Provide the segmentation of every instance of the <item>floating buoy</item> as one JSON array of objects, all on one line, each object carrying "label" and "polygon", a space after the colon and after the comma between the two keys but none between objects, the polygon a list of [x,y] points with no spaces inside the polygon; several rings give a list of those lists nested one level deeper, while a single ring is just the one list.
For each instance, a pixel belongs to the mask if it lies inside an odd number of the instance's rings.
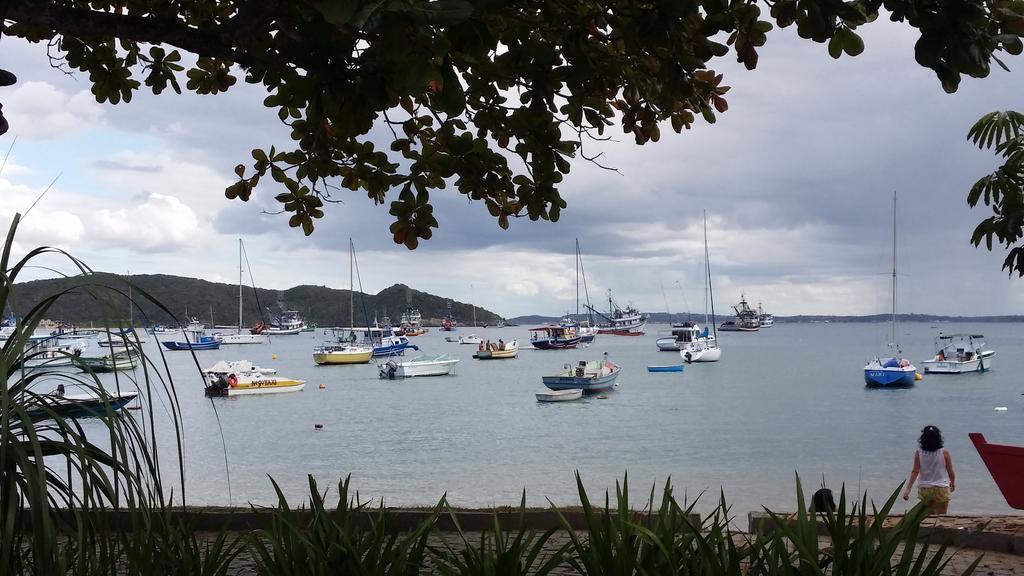
[{"label": "floating buoy", "polygon": [[1005,406],[998,406],[994,408],[995,411],[999,411],[1001,412],[1008,411],[1008,408]]},{"label": "floating buoy", "polygon": [[278,358],[276,354],[273,354],[272,356],[272,360],[277,360]]},{"label": "floating buoy", "polygon": [[597,399],[607,399],[607,396],[602,394],[597,396]]},{"label": "floating buoy", "polygon": [[324,390],[322,389],[326,389],[326,385],[325,383],[321,383],[320,385],[319,383],[319,389]]},{"label": "floating buoy", "polygon": [[918,372],[915,372],[915,381],[921,381],[923,378],[922,374]]},{"label": "floating buoy", "polygon": [[322,430],[324,427],[325,426],[321,423],[315,423],[314,425],[314,429],[318,430]]}]

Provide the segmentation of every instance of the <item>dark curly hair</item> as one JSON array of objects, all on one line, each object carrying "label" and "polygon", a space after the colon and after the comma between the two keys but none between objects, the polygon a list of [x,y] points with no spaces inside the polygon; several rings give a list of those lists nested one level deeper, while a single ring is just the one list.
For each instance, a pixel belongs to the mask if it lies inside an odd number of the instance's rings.
[{"label": "dark curly hair", "polygon": [[941,431],[936,426],[928,425],[923,428],[919,440],[919,445],[921,449],[927,452],[932,452],[943,448],[944,444]]}]

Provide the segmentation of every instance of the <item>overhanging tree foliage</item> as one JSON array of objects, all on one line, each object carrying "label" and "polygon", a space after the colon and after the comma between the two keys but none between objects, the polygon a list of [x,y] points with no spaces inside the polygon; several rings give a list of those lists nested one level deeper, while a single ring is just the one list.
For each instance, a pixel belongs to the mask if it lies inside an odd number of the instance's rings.
[{"label": "overhanging tree foliage", "polygon": [[981,118],[970,130],[968,138],[981,149],[994,149],[995,153],[1005,159],[1004,163],[990,174],[983,177],[974,184],[968,196],[968,202],[973,208],[980,201],[992,207],[993,215],[980,223],[972,234],[972,241],[976,247],[984,240],[988,249],[992,250],[993,238],[1010,250],[1002,266],[1011,276],[1015,272],[1024,278],[1024,246],[1013,246],[1024,237],[1024,114],[1012,111],[989,113]]},{"label": "overhanging tree foliage", "polygon": [[[575,156],[591,160],[583,146],[616,124],[639,144],[658,140],[663,124],[679,132],[701,118],[710,123],[727,109],[723,79],[710,64],[730,53],[749,70],[757,66],[758,50],[774,27],[796,26],[800,36],[827,45],[830,56],[857,55],[865,48],[855,29],[876,19],[881,11],[921,32],[914,51],[918,62],[934,71],[946,92],[956,91],[962,75],[986,77],[997,52],[1020,54],[1024,32],[1024,0],[1005,0],[373,0],[5,0],[4,34],[49,44],[52,54],[69,67],[87,73],[97,100],[117,104],[144,87],[157,94],[168,88],[213,95],[230,89],[239,76],[268,90],[265,101],[292,130],[293,150],[253,149],[251,166],[236,166],[237,181],[225,190],[226,197],[247,200],[261,180],[269,176],[285,189],[276,196],[293,225],[310,234],[327,201],[338,200],[340,189],[362,192],[379,205],[393,189],[398,194],[390,206],[394,240],[413,249],[437,227],[429,192],[453,186],[462,194],[482,203],[503,229],[513,217],[556,220],[566,204],[557,191]],[[385,126],[393,135],[389,150],[378,149],[370,139],[371,128]],[[186,71],[181,49],[197,57]]]}]

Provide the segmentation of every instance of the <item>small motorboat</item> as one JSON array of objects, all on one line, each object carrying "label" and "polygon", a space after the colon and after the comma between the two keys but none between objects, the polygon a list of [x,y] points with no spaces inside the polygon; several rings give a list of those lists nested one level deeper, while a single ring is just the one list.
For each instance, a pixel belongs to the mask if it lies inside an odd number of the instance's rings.
[{"label": "small motorboat", "polygon": [[536,399],[540,402],[557,402],[578,400],[582,398],[584,389],[576,388],[574,389],[555,390],[536,393]]},{"label": "small motorboat", "polygon": [[936,340],[936,355],[931,359],[920,362],[925,373],[948,374],[957,374],[969,372],[984,372],[991,369],[995,351],[986,348],[983,335],[977,334],[956,334],[944,335],[940,333]]},{"label": "small motorboat", "polygon": [[989,444],[981,433],[968,433],[970,438],[984,463],[1009,506],[1016,509],[1024,510],[1024,447],[1008,445]]},{"label": "small motorboat", "polygon": [[555,375],[542,377],[542,381],[545,386],[552,390],[582,389],[584,393],[589,394],[611,391],[621,370],[621,366],[607,360],[607,353],[605,357],[602,361],[581,361],[575,366],[566,364],[562,373]]},{"label": "small motorboat", "polygon": [[445,336],[445,340],[446,342],[455,343],[459,343],[460,339],[460,338],[453,336]]},{"label": "small motorboat", "polygon": [[648,372],[683,372],[684,367],[681,363],[677,365],[651,365],[647,366]]},{"label": "small motorboat", "polygon": [[203,371],[206,387],[206,395],[210,396],[233,397],[233,396],[267,394],[301,391],[306,381],[276,376],[275,369],[265,369],[255,365],[248,361],[240,361],[222,361]]},{"label": "small motorboat", "polygon": [[483,343],[483,338],[474,334],[469,334],[471,335],[461,336],[457,339],[459,344],[477,345]]},{"label": "small motorboat", "polygon": [[369,363],[373,353],[373,348],[348,344],[324,344],[313,349],[313,359],[316,364],[321,365],[364,364]]},{"label": "small motorboat", "polygon": [[442,355],[430,356],[422,355],[411,360],[399,362],[393,359],[377,366],[381,378],[388,379],[422,376],[440,376],[450,374],[460,359],[450,357],[447,353]]},{"label": "small motorboat", "polygon": [[499,340],[497,344],[492,343],[490,347],[481,346],[472,358],[487,360],[494,359],[505,359],[516,358],[518,354],[518,344],[516,340],[506,342]]},{"label": "small motorboat", "polygon": [[206,335],[200,332],[195,331],[185,332],[185,341],[165,341],[160,343],[169,350],[175,351],[180,350],[210,350],[219,349],[221,343],[215,337]]},{"label": "small motorboat", "polygon": [[118,411],[134,400],[138,396],[137,392],[110,393],[98,394],[92,391],[75,394],[63,394],[63,387],[59,386],[56,392],[41,397],[40,401],[46,407],[35,407],[26,411],[32,419],[49,418],[53,415],[57,415],[70,418],[95,417],[107,415],[108,406],[110,411]]},{"label": "small motorboat", "polygon": [[405,336],[396,336],[392,335],[383,337],[373,345],[372,354],[373,357],[385,356],[404,355],[405,350],[409,348],[419,351],[419,347],[414,344]]}]

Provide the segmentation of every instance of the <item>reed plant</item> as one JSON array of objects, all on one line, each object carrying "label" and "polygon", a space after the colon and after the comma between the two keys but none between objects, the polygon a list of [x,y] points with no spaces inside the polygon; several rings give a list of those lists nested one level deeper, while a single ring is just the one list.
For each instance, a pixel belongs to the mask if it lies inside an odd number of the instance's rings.
[{"label": "reed plant", "polygon": [[309,507],[292,508],[278,484],[271,479],[278,498],[278,505],[271,509],[271,523],[268,529],[253,532],[247,543],[254,556],[258,573],[265,576],[291,576],[295,575],[322,576],[342,574],[356,576],[417,576],[427,561],[427,542],[435,525],[438,508],[425,520],[411,531],[403,533],[393,529],[390,516],[381,503],[375,512],[355,494],[350,492],[350,476],[339,482],[337,506],[332,510],[325,508],[326,493],[321,493],[314,478],[309,476]]},{"label": "reed plant", "polygon": [[503,527],[500,516],[496,513],[492,515],[490,529],[481,531],[478,539],[472,537],[464,531],[454,510],[445,502],[445,507],[456,529],[458,545],[454,545],[443,537],[441,546],[432,548],[437,560],[437,573],[443,576],[546,576],[565,561],[565,552],[569,547],[569,543],[556,547],[548,547],[552,537],[558,530],[557,525],[539,534],[528,527],[526,520],[526,495],[524,490],[517,513],[517,526],[512,530],[507,530]]},{"label": "reed plant", "polygon": [[[154,401],[170,415],[177,469],[165,472],[178,488],[179,502],[184,496],[180,417],[173,379],[154,359],[140,356],[138,369],[132,374],[115,373],[112,385],[106,384],[74,354],[65,352],[49,360],[33,337],[41,322],[71,293],[84,294],[100,302],[123,301],[133,289],[127,282],[106,276],[100,281],[88,266],[63,250],[44,246],[32,249],[18,259],[13,253],[20,215],[14,215],[0,253],[0,311],[19,309],[14,285],[25,272],[40,267],[39,259],[60,258],[75,271],[73,286],[43,298],[17,317],[0,351],[0,574],[107,574],[137,566],[131,573],[166,573],[166,568],[143,570],[132,551],[142,549],[142,541],[162,542],[183,551],[185,529],[179,517],[168,516],[173,506],[157,446]],[[104,401],[87,426],[55,407],[52,391],[59,385],[88,391]],[[137,389],[144,413],[141,418],[113,409],[111,402],[122,387]],[[130,349],[141,351],[138,338],[113,311],[104,323],[107,333],[123,334]],[[160,307],[151,296],[135,287],[133,299],[147,299]],[[55,365],[70,362],[72,369]]]}]

